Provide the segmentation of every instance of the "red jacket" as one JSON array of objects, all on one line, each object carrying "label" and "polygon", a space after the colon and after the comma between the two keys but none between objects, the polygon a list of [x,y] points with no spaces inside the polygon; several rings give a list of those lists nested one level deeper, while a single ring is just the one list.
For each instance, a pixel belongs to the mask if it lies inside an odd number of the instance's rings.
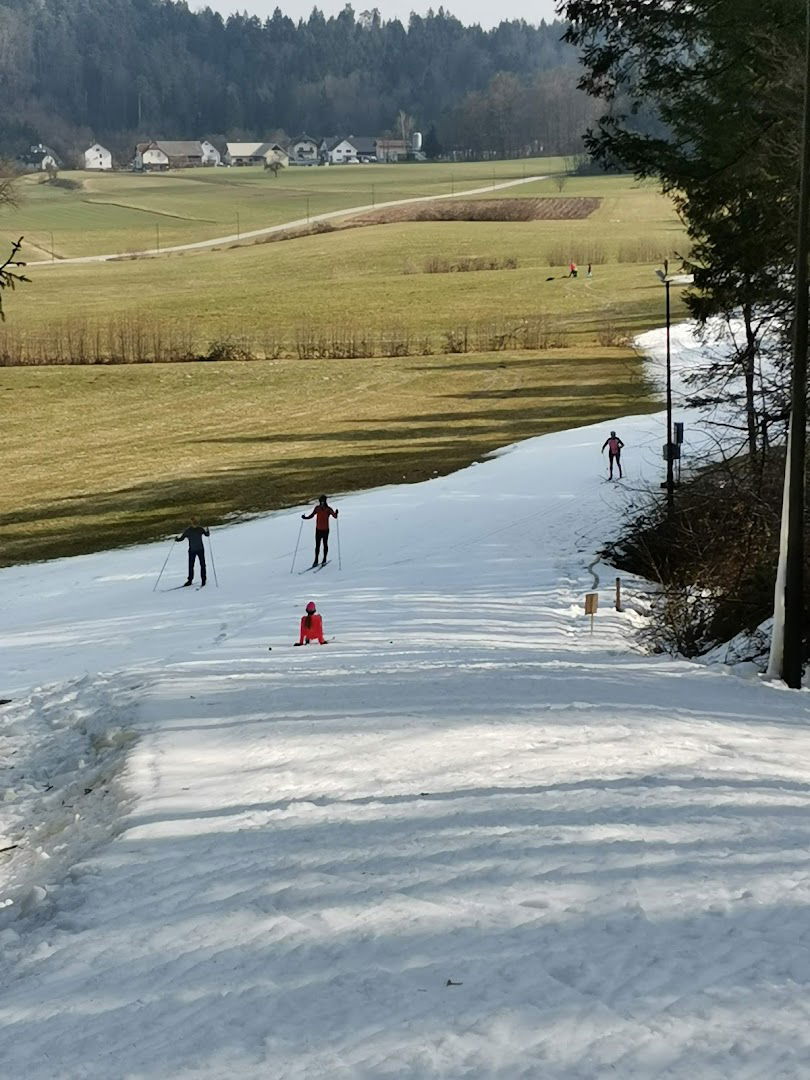
[{"label": "red jacket", "polygon": [[321,614],[313,613],[311,616],[310,626],[307,626],[307,622],[308,616],[303,616],[301,620],[300,631],[299,644],[304,644],[305,641],[318,640],[320,644],[326,644],[323,634],[323,626]]},{"label": "red jacket", "polygon": [[328,531],[331,516],[337,518],[338,512],[327,505],[322,505],[318,504],[309,514],[302,516],[306,519],[310,519],[314,516],[316,520],[316,529],[324,531]]}]

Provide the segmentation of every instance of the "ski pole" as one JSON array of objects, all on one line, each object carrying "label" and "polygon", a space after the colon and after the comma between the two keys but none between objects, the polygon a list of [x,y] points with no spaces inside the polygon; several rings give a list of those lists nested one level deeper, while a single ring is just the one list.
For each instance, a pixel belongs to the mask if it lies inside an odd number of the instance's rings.
[{"label": "ski pole", "polygon": [[339,518],[336,518],[335,524],[336,526],[336,534],[338,557],[338,569],[342,570],[341,554],[340,537]]},{"label": "ski pole", "polygon": [[303,527],[303,519],[302,519],[299,526],[299,531],[295,547],[291,568],[290,573],[292,574],[294,570],[294,567]]},{"label": "ski pole", "polygon": [[153,592],[156,591],[157,587],[170,558],[174,546],[177,542],[175,537],[173,540],[166,558],[160,572],[158,578],[153,587]]},{"label": "ski pole", "polygon": [[215,587],[218,588],[218,582],[213,553],[213,547],[210,534],[208,538],[209,542],[209,551],[211,560],[212,570],[214,578],[215,583]]}]

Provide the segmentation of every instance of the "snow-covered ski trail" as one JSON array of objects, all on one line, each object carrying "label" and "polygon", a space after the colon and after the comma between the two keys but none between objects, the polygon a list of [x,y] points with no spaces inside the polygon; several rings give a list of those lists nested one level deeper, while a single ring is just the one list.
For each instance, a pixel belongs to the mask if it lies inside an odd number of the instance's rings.
[{"label": "snow-covered ski trail", "polygon": [[[10,800],[0,805],[0,845],[24,844],[22,915],[0,910],[0,1026],[4,1072],[14,1077],[157,1080],[383,1080],[561,1080],[804,1077],[810,1054],[810,730],[807,695],[782,691],[729,669],[640,654],[631,637],[645,596],[628,581],[625,614],[611,610],[604,592],[593,638],[582,610],[583,592],[614,575],[593,558],[620,513],[625,494],[602,483],[598,452],[608,424],[529,441],[450,477],[341,498],[341,527],[354,564],[318,580],[316,601],[332,645],[267,652],[268,643],[292,641],[312,584],[288,575],[296,510],[217,532],[221,593],[204,590],[190,628],[187,605],[149,593],[161,545],[0,573],[18,622],[0,624],[1,686],[14,687],[14,703],[0,712],[0,748],[19,761]],[[633,475],[660,476],[661,416],[617,420]],[[90,670],[68,683],[66,648]],[[0,876],[20,861],[18,849],[0,855]],[[100,740],[107,714],[121,737]],[[25,816],[44,825],[32,840]],[[83,783],[95,768],[103,785]]]}]

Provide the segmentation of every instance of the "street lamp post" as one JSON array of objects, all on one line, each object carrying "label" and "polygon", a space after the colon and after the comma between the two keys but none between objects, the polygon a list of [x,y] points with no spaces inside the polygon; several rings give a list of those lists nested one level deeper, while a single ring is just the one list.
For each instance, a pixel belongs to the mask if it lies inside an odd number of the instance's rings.
[{"label": "street lamp post", "polygon": [[670,285],[684,286],[693,283],[695,277],[690,274],[669,275],[666,271],[657,270],[656,274],[665,286],[666,334],[666,408],[667,438],[665,448],[667,468],[665,485],[667,496],[667,512],[670,516],[674,509],[674,468],[675,444],[673,440],[671,364],[671,312]]}]

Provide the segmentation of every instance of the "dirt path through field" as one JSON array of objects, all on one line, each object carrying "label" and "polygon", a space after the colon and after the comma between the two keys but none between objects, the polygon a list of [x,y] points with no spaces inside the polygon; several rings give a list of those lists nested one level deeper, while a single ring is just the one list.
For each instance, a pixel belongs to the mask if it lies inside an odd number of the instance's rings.
[{"label": "dirt path through field", "polygon": [[317,214],[268,227],[186,244],[121,253],[85,256],[43,261],[29,262],[28,267],[44,268],[50,266],[59,266],[109,262],[138,257],[154,257],[183,252],[200,251],[223,245],[241,243],[257,238],[323,221],[332,220],[350,215],[423,202],[461,198],[492,192],[547,179],[543,174],[523,178],[447,194],[412,197],[373,205],[368,204]]}]

